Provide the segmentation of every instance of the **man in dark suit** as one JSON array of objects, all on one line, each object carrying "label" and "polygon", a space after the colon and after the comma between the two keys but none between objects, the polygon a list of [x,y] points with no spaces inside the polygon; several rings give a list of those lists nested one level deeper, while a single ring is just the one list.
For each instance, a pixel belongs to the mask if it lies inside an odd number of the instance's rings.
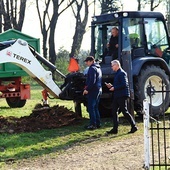
[{"label": "man in dark suit", "polygon": [[128,99],[130,96],[130,94],[128,80],[126,72],[122,69],[119,61],[117,60],[113,60],[111,63],[112,68],[115,73],[113,84],[109,83],[106,83],[106,85],[110,91],[113,91],[113,112],[112,110],[113,118],[113,128],[109,131],[106,133],[111,134],[117,134],[118,132],[118,108],[121,111],[130,124],[131,125],[131,129],[129,133],[133,133],[137,131],[137,129],[135,121],[129,112],[128,113],[127,104]]}]

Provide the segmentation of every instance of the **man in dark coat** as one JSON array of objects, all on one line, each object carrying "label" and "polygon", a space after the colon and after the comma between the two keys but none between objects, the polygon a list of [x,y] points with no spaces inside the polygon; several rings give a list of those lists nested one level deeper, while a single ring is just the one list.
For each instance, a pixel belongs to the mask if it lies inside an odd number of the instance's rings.
[{"label": "man in dark coat", "polygon": [[94,57],[92,56],[90,56],[86,58],[85,62],[86,64],[89,68],[87,74],[86,85],[83,92],[83,95],[87,95],[87,102],[88,100],[87,111],[89,112],[90,122],[88,126],[86,126],[86,129],[91,130],[93,130],[100,127],[101,126],[100,115],[98,108],[99,100],[100,100],[100,96],[102,92],[101,82],[102,80],[102,74],[101,69],[99,64],[94,62]]},{"label": "man in dark coat", "polygon": [[112,56],[113,59],[117,59],[118,57],[118,28],[114,27],[113,27],[111,31],[111,35],[112,33],[110,40],[109,39],[108,50],[108,54],[106,55],[111,56]]},{"label": "man in dark coat", "polygon": [[129,133],[133,133],[137,131],[137,127],[136,127],[134,119],[128,111],[127,106],[127,101],[130,96],[130,94],[128,80],[126,72],[121,68],[120,63],[118,60],[114,60],[111,62],[112,70],[116,72],[114,77],[114,81],[112,85],[111,83],[106,83],[106,86],[110,89],[108,90],[113,91],[113,109],[112,113],[113,115],[113,128],[109,131],[106,133],[111,134],[117,134],[118,132],[118,109],[120,109],[120,110],[131,125],[131,129]]}]

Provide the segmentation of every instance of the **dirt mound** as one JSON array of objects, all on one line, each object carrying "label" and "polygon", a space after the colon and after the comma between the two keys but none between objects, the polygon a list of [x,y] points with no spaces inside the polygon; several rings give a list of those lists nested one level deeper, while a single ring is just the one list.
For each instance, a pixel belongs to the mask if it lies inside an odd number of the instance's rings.
[{"label": "dirt mound", "polygon": [[25,116],[20,118],[12,117],[6,117],[0,116],[0,132],[16,133],[25,132],[34,132],[43,129],[49,129],[61,127],[61,126],[72,125],[79,123],[82,118],[80,117],[74,112],[70,110],[63,106],[55,105],[57,106],[50,107],[46,107],[36,106],[35,108],[29,116]]}]

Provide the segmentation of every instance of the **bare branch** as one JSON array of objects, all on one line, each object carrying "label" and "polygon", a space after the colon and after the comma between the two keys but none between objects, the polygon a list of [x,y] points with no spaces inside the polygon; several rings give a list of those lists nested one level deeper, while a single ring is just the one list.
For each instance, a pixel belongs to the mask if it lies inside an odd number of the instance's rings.
[{"label": "bare branch", "polygon": [[[72,0],[68,5],[67,3],[67,6],[61,10],[58,14],[59,16],[61,14],[72,5],[75,1],[76,0]],[[60,3],[59,8],[61,4],[62,3]],[[64,2],[64,0],[61,1]]]},{"label": "bare branch", "polygon": [[40,23],[40,28],[42,33],[42,20],[39,7],[39,2],[40,1],[36,0],[36,6],[37,10]]}]

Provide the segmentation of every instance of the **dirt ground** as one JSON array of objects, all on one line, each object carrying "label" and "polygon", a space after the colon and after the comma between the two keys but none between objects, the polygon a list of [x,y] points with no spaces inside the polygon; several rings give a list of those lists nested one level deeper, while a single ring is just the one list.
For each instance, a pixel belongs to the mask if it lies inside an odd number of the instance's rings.
[{"label": "dirt ground", "polygon": [[82,119],[82,118],[75,114],[76,113],[72,111],[63,106],[56,105],[52,107],[42,107],[42,105],[41,104],[37,104],[35,107],[35,108],[29,116],[25,116],[20,118],[12,117],[13,116],[9,117],[6,118],[2,116],[0,116],[0,132],[14,133],[29,132],[34,132],[39,130],[46,129],[56,128],[64,126],[71,124],[73,125],[75,124]]},{"label": "dirt ground", "polygon": [[[143,136],[144,135],[140,136],[136,133],[127,135],[127,137],[122,140],[114,140],[115,136],[107,136],[105,140],[94,139],[90,139],[75,145],[67,149],[62,153],[50,156],[42,156],[41,158],[24,160],[14,165],[8,165],[2,170],[142,170],[144,162]],[[59,106],[55,106],[46,110],[41,110],[41,106],[39,111],[36,110],[29,116],[18,118],[11,117],[7,119],[0,117],[0,126],[1,132],[17,133],[18,132],[29,132],[38,130],[43,129],[54,128],[71,124],[76,123],[82,118],[75,116],[75,113],[71,111],[64,107]]]},{"label": "dirt ground", "polygon": [[[32,160],[33,159],[26,160],[21,162],[16,165],[11,165],[13,166],[8,165],[5,170],[142,170],[144,162],[143,143],[143,137],[135,135],[130,138],[118,141],[113,139],[108,141],[104,141],[100,142],[95,140],[87,141],[83,144],[74,146],[68,149],[63,153],[52,157],[48,155],[49,156],[43,156],[40,158]],[[16,168],[10,168],[14,167]]]}]

